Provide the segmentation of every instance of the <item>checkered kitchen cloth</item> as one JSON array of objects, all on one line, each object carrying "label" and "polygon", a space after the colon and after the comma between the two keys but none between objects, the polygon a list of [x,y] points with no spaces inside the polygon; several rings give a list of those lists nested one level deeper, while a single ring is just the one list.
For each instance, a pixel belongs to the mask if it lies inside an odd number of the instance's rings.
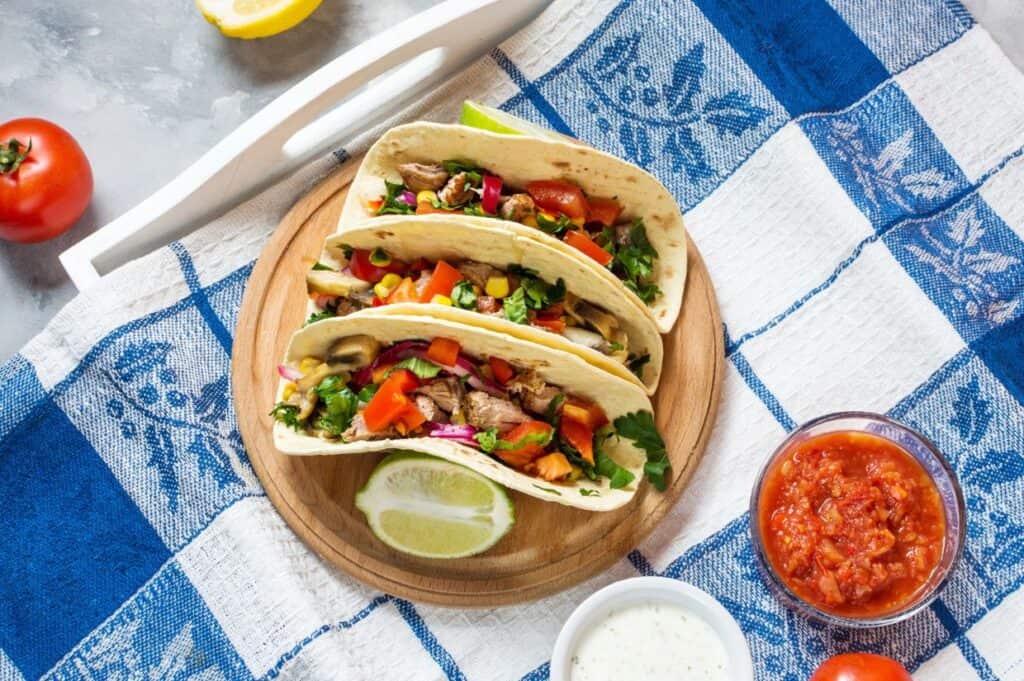
[{"label": "checkered kitchen cloth", "polygon": [[[371,591],[323,563],[291,534],[260,489],[240,441],[229,389],[229,359],[237,311],[252,261],[289,204],[346,156],[329,157],[182,241],[127,266],[75,300],[0,373],[0,679],[469,679],[545,679],[553,639],[572,608],[601,585],[637,574],[660,574],[690,582],[714,594],[738,619],[752,647],[758,680],[802,681],[824,656],[847,650],[876,650],[903,660],[919,681],[1024,680],[1024,590],[1024,134],[1024,78],[955,0],[591,0],[562,3],[404,116],[452,120],[462,98],[484,99],[649,168],[673,191],[717,285],[729,358],[718,424],[688,493],[650,539],[606,573],[565,593],[525,605],[478,612],[421,606]],[[746,507],[756,468],[789,430],[811,417],[844,408],[884,411],[928,434],[953,461],[965,489],[970,516],[964,560],[941,598],[913,620],[881,631],[859,632],[813,625],[781,607],[758,578],[748,537]]]}]

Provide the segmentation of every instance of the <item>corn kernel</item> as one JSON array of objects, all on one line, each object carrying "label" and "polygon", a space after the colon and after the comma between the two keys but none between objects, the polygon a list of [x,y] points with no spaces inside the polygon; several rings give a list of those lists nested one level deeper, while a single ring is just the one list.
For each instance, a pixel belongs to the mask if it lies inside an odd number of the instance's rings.
[{"label": "corn kernel", "polygon": [[383,301],[387,298],[391,291],[391,290],[382,283],[377,283],[373,288],[375,294],[379,299]]},{"label": "corn kernel", "polygon": [[432,205],[439,201],[437,193],[435,191],[427,190],[423,190],[417,193],[416,198],[417,203],[428,203]]},{"label": "corn kernel", "polygon": [[401,283],[402,279],[400,275],[395,273],[387,273],[380,281],[379,283],[384,285],[389,290],[393,289]]},{"label": "corn kernel", "polygon": [[451,298],[447,296],[439,294],[435,294],[431,299],[430,302],[434,304],[446,305],[447,306],[452,306],[453,302]]},{"label": "corn kernel", "polygon": [[307,374],[318,366],[321,362],[318,358],[312,357],[307,357],[302,359],[299,365],[299,369],[303,374]]},{"label": "corn kernel", "polygon": [[535,216],[531,214],[522,220],[522,224],[531,227],[536,228],[539,226]]},{"label": "corn kernel", "polygon": [[571,218],[570,221],[572,224],[578,227],[583,227],[585,223],[585,218],[581,216],[582,217]]},{"label": "corn kernel", "polygon": [[539,214],[541,217],[550,222],[556,222],[557,220],[556,216],[549,213],[545,211],[540,211]]},{"label": "corn kernel", "polygon": [[284,385],[282,393],[282,400],[286,401],[293,396],[297,389],[296,383],[289,382]]},{"label": "corn kernel", "polygon": [[507,277],[503,276],[492,276],[487,279],[485,290],[487,295],[496,298],[501,299],[509,295],[509,282]]}]

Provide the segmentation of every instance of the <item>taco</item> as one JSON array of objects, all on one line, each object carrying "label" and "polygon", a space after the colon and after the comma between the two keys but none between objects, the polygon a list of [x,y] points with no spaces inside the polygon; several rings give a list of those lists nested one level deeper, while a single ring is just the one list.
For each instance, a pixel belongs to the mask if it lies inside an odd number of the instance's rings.
[{"label": "taco", "polygon": [[310,303],[308,323],[367,309],[380,314],[429,315],[489,329],[576,354],[589,363],[643,387],[652,395],[657,387],[662,365],[662,341],[652,320],[614,284],[595,274],[591,268],[540,241],[529,239],[494,225],[472,227],[442,216],[428,226],[405,216],[390,216],[328,239],[321,260],[306,274]]},{"label": "taco", "polygon": [[456,216],[469,224],[486,225],[500,219],[503,227],[542,242],[584,263],[627,292],[640,308],[648,311],[662,333],[670,331],[678,316],[686,280],[687,238],[681,213],[670,193],[656,178],[636,166],[592,148],[551,139],[494,133],[463,126],[419,122],[390,129],[370,148],[354,180],[339,221],[339,233],[357,227],[368,218],[387,215]]},{"label": "taco", "polygon": [[433,455],[468,466],[504,486],[541,499],[595,511],[612,510],[630,501],[645,475],[660,489],[664,488],[669,466],[663,443],[654,426],[650,402],[642,390],[586,363],[577,356],[479,327],[426,317],[356,313],[311,324],[294,334],[278,371],[281,379],[273,411],[275,447],[286,455],[354,454],[402,449]]}]

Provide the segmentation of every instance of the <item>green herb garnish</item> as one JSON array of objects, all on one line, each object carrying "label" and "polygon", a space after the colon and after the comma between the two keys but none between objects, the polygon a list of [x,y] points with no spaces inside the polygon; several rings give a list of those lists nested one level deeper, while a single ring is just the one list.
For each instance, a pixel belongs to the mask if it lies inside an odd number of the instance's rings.
[{"label": "green herb garnish", "polygon": [[560,236],[570,229],[574,227],[570,219],[562,213],[557,218],[553,220],[545,216],[545,214],[538,212],[536,218],[538,224],[538,228],[545,232],[554,236]]},{"label": "green herb garnish", "polygon": [[664,441],[656,429],[651,412],[647,411],[639,411],[618,417],[614,422],[615,429],[619,436],[632,440],[636,446],[644,450],[647,455],[647,461],[644,467],[645,475],[659,491],[663,491],[667,485],[666,475],[671,466],[665,447]]},{"label": "green herb garnish", "polygon": [[434,363],[424,359],[416,357],[410,357],[400,361],[389,369],[385,374],[385,378],[397,369],[407,369],[421,379],[430,379],[436,377],[442,368],[438,365]]},{"label": "green herb garnish", "polygon": [[461,280],[454,286],[450,297],[454,306],[463,309],[468,309],[475,310],[476,306],[477,296],[473,289],[473,284],[468,280]]},{"label": "green herb garnish", "polygon": [[321,405],[318,409],[319,415],[315,423],[316,427],[335,436],[340,436],[350,425],[358,409],[359,398],[346,384],[340,376],[327,376],[312,390],[320,397]]},{"label": "green herb garnish", "polygon": [[496,428],[491,428],[484,431],[479,431],[473,436],[485,453],[491,453],[501,450],[516,450],[531,444],[537,444],[543,447],[551,443],[553,431],[538,432],[530,433],[513,442],[500,438]]},{"label": "green herb garnish", "polygon": [[270,414],[274,419],[296,430],[301,429],[302,423],[298,418],[299,408],[296,406],[287,404],[283,402],[279,402],[272,410]]},{"label": "green herb garnish", "polygon": [[381,206],[377,211],[377,215],[392,214],[411,214],[415,212],[415,207],[409,205],[403,201],[397,200],[405,190],[404,184],[385,181],[386,189],[386,193]]},{"label": "green herb garnish", "polygon": [[334,271],[332,268],[318,261],[313,264],[312,271]]},{"label": "green herb garnish", "polygon": [[363,387],[358,394],[358,400],[363,403],[368,403],[376,393],[379,388],[379,384],[370,383]]},{"label": "green herb garnish", "polygon": [[[650,362],[650,353],[645,353],[642,355],[637,355],[633,353],[630,353],[627,358],[626,366],[634,375],[641,379],[643,378],[643,372],[645,365]],[[621,351],[621,346],[618,347]]]},{"label": "green herb garnish", "polygon": [[525,293],[523,287],[521,286],[503,300],[503,309],[505,318],[515,323],[524,324],[528,324],[527,307],[525,300]]},{"label": "green herb garnish", "polygon": [[580,488],[579,492],[581,496],[589,497],[592,496],[600,496],[600,491],[595,489]]},{"label": "green herb garnish", "polygon": [[308,326],[309,325],[321,320],[331,318],[336,316],[335,312],[329,309],[325,309],[320,311],[312,313],[307,319],[304,325]]}]

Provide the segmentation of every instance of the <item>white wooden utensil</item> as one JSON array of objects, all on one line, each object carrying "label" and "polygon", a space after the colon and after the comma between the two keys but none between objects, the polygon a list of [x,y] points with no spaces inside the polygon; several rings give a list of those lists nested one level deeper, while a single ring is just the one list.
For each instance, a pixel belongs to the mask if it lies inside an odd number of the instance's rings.
[{"label": "white wooden utensil", "polygon": [[60,254],[60,261],[80,291],[125,262],[141,256],[184,235],[366,129],[468,65],[534,18],[551,0],[449,0],[404,21],[333,60],[288,90],[226,137],[180,175],[137,206]]}]

